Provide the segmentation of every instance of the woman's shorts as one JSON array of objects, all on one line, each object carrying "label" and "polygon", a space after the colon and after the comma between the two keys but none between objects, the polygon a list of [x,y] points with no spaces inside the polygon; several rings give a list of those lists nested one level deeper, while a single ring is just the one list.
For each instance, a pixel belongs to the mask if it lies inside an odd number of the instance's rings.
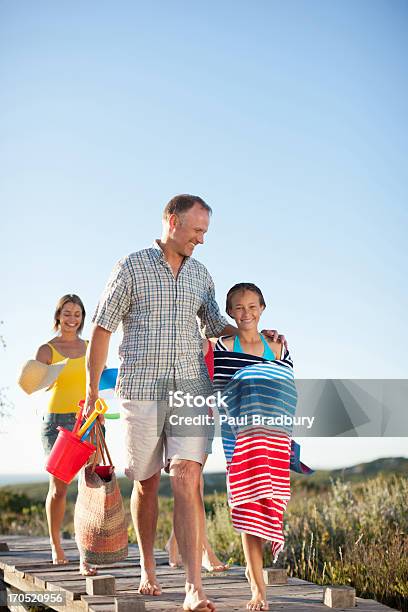
[{"label": "woman's shorts", "polygon": [[76,418],[76,413],[46,413],[43,417],[41,431],[41,438],[45,455],[49,455],[59,433],[56,427],[60,426],[72,431]]}]

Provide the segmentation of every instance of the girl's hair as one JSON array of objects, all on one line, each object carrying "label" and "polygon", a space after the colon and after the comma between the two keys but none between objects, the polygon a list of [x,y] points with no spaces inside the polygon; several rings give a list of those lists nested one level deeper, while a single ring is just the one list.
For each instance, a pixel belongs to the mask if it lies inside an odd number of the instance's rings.
[{"label": "girl's hair", "polygon": [[255,284],[251,283],[247,283],[243,282],[244,283],[239,283],[230,288],[227,294],[226,301],[226,310],[227,314],[230,314],[231,304],[231,299],[234,294],[238,292],[250,291],[255,293],[258,295],[261,306],[266,307],[266,304],[263,295],[261,291]]},{"label": "girl's hair", "polygon": [[86,313],[82,300],[77,295],[73,294],[67,294],[61,297],[57,303],[54,315],[54,325],[53,327],[54,331],[58,331],[60,324],[60,317],[63,307],[68,303],[72,303],[77,305],[81,308],[82,314],[82,318],[81,323],[77,331],[78,335],[82,332],[84,325]]}]

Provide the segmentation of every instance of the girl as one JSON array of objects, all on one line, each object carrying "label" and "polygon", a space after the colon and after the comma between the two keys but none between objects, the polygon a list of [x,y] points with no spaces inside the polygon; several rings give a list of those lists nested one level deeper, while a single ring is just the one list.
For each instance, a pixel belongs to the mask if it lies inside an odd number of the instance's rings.
[{"label": "girl", "polygon": [[241,533],[247,567],[246,574],[251,587],[252,597],[246,607],[251,610],[267,610],[266,587],[263,575],[263,546],[267,540],[271,543],[274,560],[283,548],[283,514],[290,496],[289,466],[290,462],[290,430],[265,426],[253,417],[276,416],[283,413],[293,415],[296,402],[296,392],[293,379],[293,365],[288,352],[281,343],[275,342],[259,333],[257,324],[266,305],[261,290],[252,283],[240,283],[231,288],[227,294],[226,311],[236,322],[238,333],[235,337],[223,337],[218,340],[214,354],[215,371],[214,378],[215,389],[228,396],[226,414],[232,418],[230,423],[222,426],[223,445],[227,461],[227,477],[233,527]]}]

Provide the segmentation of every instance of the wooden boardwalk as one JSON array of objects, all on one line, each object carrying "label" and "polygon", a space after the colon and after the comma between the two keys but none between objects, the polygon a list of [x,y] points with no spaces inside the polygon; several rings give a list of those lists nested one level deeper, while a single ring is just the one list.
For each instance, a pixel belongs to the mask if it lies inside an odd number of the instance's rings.
[{"label": "wooden boardwalk", "polygon": [[[158,578],[163,588],[163,594],[158,597],[148,597],[137,595],[137,588],[140,571],[138,550],[136,546],[129,546],[129,556],[125,561],[109,566],[102,566],[97,574],[115,576],[116,594],[109,596],[104,595],[92,596],[86,594],[86,579],[78,574],[78,552],[74,540],[64,540],[63,545],[70,563],[64,566],[53,566],[50,560],[50,550],[47,538],[20,536],[0,536],[0,542],[8,543],[9,551],[0,549],[0,590],[16,593],[35,591],[44,593],[57,592],[66,594],[66,604],[59,606],[52,603],[52,609],[68,612],[115,612],[115,597],[120,601],[132,595],[137,598],[133,609],[138,609],[138,601],[143,601],[147,611],[174,612],[182,610],[184,575],[183,570],[170,568],[167,563],[167,554],[162,551],[156,551]],[[322,602],[323,587],[299,579],[289,578],[286,585],[268,586],[268,599],[271,610],[288,610],[292,612],[321,612],[328,609]],[[218,574],[203,573],[203,580],[206,593],[215,603],[217,610],[244,610],[249,597],[249,589],[242,567],[232,567],[229,571]],[[356,607],[362,612],[384,612],[391,609],[374,601],[356,598]],[[14,612],[24,609],[17,605],[8,607]]]}]

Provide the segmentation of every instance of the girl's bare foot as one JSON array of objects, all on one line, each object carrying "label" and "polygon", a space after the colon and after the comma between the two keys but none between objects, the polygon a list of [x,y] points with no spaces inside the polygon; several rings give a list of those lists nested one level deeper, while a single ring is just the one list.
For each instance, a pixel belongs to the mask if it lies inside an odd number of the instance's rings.
[{"label": "girl's bare foot", "polygon": [[201,589],[195,589],[194,585],[186,583],[186,596],[183,605],[183,610],[193,611],[198,612],[211,612],[215,611],[215,607],[214,603],[207,599],[203,590]]},{"label": "girl's bare foot", "polygon": [[252,599],[247,603],[246,608],[249,610],[269,610],[269,606],[267,601],[266,600],[265,596],[263,596],[259,593],[256,595],[253,593]]},{"label": "girl's bare foot", "polygon": [[251,588],[252,596],[251,600],[247,604],[247,609],[252,610],[269,610],[269,606],[266,597],[266,584],[259,585],[254,581],[252,581],[249,569],[250,568],[246,567],[245,574],[246,578],[249,583]]},{"label": "girl's bare foot", "polygon": [[179,552],[177,543],[176,538],[172,535],[165,546],[165,550],[166,550],[169,556],[169,567],[182,567],[183,565],[181,556]]},{"label": "girl's bare foot", "polygon": [[156,576],[154,571],[150,572],[142,569],[140,582],[138,590],[139,593],[145,595],[159,596],[162,593],[160,585],[157,581]]}]

